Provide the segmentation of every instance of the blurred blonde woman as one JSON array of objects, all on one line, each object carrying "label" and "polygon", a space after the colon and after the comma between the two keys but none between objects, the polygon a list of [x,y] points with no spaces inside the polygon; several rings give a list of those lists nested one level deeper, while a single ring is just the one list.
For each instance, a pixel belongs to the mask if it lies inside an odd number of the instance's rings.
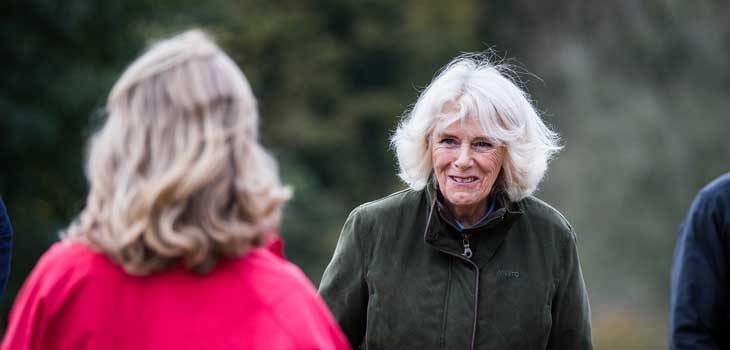
[{"label": "blurred blonde woman", "polygon": [[281,208],[291,192],[280,184],[276,163],[258,142],[258,114],[255,99],[247,80],[234,62],[200,31],[193,30],[158,43],[132,63],[113,88],[107,102],[108,121],[91,140],[86,172],[91,187],[85,207],[77,219],[39,261],[15,301],[2,349],[347,349],[347,342],[333,318],[302,272],[275,252]]}]

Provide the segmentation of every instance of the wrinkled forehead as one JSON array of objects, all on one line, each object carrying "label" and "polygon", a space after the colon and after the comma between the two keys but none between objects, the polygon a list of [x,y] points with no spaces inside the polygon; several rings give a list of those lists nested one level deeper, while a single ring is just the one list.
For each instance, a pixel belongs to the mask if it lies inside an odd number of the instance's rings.
[{"label": "wrinkled forehead", "polygon": [[474,108],[468,104],[461,102],[448,101],[442,105],[439,112],[434,115],[434,125],[432,135],[437,136],[446,132],[452,132],[458,130],[472,137],[483,137],[493,139],[494,137],[489,131],[497,117],[495,109],[490,104],[489,108]]}]

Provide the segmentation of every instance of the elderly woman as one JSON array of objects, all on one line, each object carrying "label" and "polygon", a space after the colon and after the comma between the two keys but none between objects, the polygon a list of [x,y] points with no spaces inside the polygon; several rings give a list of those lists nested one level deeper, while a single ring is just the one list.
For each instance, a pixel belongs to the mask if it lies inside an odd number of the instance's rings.
[{"label": "elderly woman", "polygon": [[543,177],[550,157],[558,150],[557,135],[544,124],[525,93],[509,77],[508,67],[493,64],[480,55],[466,55],[455,59],[436,77],[398,127],[392,139],[400,168],[400,176],[410,188],[355,208],[347,219],[332,259],[323,276],[320,291],[353,346],[374,349],[591,349],[589,305],[576,249],[576,236],[571,226],[558,211],[531,195]]},{"label": "elderly woman", "polygon": [[113,87],[107,103],[108,120],[91,141],[86,173],[91,187],[84,210],[56,244],[41,258],[16,299],[2,349],[177,349],[345,349],[349,346],[330,313],[302,272],[266,247],[275,245],[281,206],[289,198],[289,190],[280,184],[275,162],[257,141],[258,115],[255,99],[247,80],[234,62],[200,31],[191,31],[161,42],[136,60]]}]

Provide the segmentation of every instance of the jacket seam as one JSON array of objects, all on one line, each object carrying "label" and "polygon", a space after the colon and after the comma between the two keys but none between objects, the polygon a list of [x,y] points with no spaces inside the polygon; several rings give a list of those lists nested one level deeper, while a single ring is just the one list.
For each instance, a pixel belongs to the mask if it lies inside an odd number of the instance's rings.
[{"label": "jacket seam", "polygon": [[[367,287],[367,266],[369,265],[369,261],[367,251],[369,249],[364,249],[365,247],[361,239],[362,231],[360,228],[363,218],[361,212],[362,206],[356,208],[354,215],[356,219],[354,227],[355,231],[353,233],[358,246],[360,247],[361,254],[360,261],[361,259],[360,274],[361,280]],[[368,285],[368,294],[370,294],[370,289]]]},{"label": "jacket seam", "polygon": [[453,269],[453,259],[450,257],[448,257],[449,265],[447,280],[446,291],[444,298],[444,309],[443,314],[441,331],[440,338],[440,348],[445,350],[446,346],[445,336],[446,332],[446,325],[448,317],[449,307],[448,301],[450,296],[452,277]]},{"label": "jacket seam", "polygon": [[569,229],[570,237],[563,239],[560,244],[559,255],[559,261],[558,263],[560,268],[557,269],[559,274],[557,279],[559,284],[564,280],[567,274],[566,268],[569,266],[566,266],[568,258],[567,252],[570,246],[571,242],[575,242],[576,238],[575,234],[572,229]]}]

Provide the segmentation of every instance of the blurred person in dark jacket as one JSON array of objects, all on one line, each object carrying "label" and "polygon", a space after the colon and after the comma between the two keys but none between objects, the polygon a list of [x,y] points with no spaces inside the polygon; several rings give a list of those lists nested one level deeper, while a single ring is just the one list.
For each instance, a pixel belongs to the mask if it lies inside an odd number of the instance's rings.
[{"label": "blurred person in dark jacket", "polygon": [[709,183],[698,192],[681,227],[674,254],[674,263],[671,275],[670,340],[670,349],[730,349],[730,172]]},{"label": "blurred person in dark jacket", "polygon": [[276,162],[258,141],[259,112],[249,82],[234,62],[203,32],[192,30],[159,42],[133,62],[114,85],[107,102],[108,119],[91,140],[86,172],[90,187],[85,208],[57,242],[41,258],[16,298],[1,350],[100,349],[135,350],[156,349],[349,349],[347,342],[331,314],[305,275],[282,257],[277,230],[283,205],[291,192],[280,183]]},{"label": "blurred person in dark jacket", "polygon": [[2,199],[0,197],[0,296],[2,296],[5,290],[9,276],[10,270],[12,250],[13,231],[7,211]]},{"label": "blurred person in dark jacket", "polygon": [[392,139],[400,168],[400,176],[410,188],[355,208],[346,221],[332,259],[325,271],[319,289],[353,346],[371,349],[592,349],[589,303],[576,249],[576,236],[570,224],[558,211],[532,195],[546,172],[548,161],[560,148],[557,134],[546,126],[523,90],[510,79],[512,72],[507,65],[495,65],[482,55],[472,54],[457,57],[437,75],[399,125]]}]

